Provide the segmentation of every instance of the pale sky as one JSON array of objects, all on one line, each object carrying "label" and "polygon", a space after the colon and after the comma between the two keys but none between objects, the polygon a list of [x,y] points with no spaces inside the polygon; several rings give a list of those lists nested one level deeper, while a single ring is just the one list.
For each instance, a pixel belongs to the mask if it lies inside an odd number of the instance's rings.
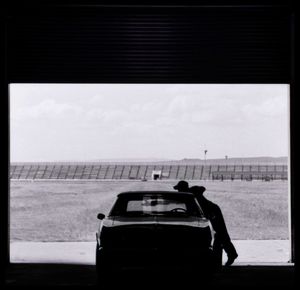
[{"label": "pale sky", "polygon": [[10,87],[10,146],[12,162],[37,161],[89,161],[101,159],[163,159],[204,158],[204,150],[207,150],[207,159],[229,157],[288,156],[289,108],[289,85],[256,85],[152,84],[13,84]]}]

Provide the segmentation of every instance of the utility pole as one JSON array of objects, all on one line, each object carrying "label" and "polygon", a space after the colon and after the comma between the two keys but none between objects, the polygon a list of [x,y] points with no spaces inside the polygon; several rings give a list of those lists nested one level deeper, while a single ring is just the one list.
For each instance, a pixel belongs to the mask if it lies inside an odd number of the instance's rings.
[{"label": "utility pole", "polygon": [[206,173],[205,175],[206,169],[206,158],[207,150],[204,150],[204,164],[203,168],[204,176],[204,180],[206,180]]}]

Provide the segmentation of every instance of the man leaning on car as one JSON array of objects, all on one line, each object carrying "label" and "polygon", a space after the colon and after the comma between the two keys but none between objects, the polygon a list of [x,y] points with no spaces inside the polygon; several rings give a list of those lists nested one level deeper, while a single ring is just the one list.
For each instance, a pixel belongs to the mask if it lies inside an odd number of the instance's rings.
[{"label": "man leaning on car", "polygon": [[224,249],[228,257],[227,261],[224,266],[230,266],[238,256],[235,248],[231,241],[230,237],[228,233],[221,209],[218,205],[210,201],[203,196],[203,194],[206,188],[202,186],[195,186],[189,187],[189,183],[183,180],[177,183],[173,188],[181,192],[190,192],[194,194],[201,207],[203,211],[205,216],[211,221],[212,226],[216,233],[214,245],[214,250],[218,266],[222,266],[222,249]]}]

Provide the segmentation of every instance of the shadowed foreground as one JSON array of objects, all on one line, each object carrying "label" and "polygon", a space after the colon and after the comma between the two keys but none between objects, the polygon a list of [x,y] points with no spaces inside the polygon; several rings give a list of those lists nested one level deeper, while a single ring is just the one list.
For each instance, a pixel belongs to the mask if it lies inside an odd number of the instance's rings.
[{"label": "shadowed foreground", "polygon": [[[23,285],[40,286],[92,286],[101,289],[107,289],[113,286],[123,286],[118,289],[125,289],[128,287],[151,287],[168,286],[168,288],[187,289],[181,287],[188,287],[201,282],[201,273],[194,274],[190,273],[176,272],[169,273],[158,271],[144,272],[140,270],[125,271],[121,274],[115,275],[112,280],[105,283],[97,282],[95,266],[60,264],[12,264],[7,268],[6,282],[7,286],[19,286]],[[210,281],[212,287],[225,286],[225,287],[234,286],[253,288],[265,286],[269,289],[280,287],[283,289],[294,289],[294,266],[233,266],[228,268],[223,268],[223,270],[215,275]]]}]

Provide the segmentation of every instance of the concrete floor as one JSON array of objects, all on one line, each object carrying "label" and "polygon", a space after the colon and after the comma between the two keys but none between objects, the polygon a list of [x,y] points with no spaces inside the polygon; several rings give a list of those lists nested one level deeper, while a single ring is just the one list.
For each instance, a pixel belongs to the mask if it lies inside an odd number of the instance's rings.
[{"label": "concrete floor", "polygon": [[87,286],[99,289],[134,289],[149,288],[156,289],[160,288],[171,289],[195,289],[195,285],[200,289],[220,289],[238,287],[235,289],[255,289],[259,288],[268,289],[278,288],[287,289],[295,289],[295,266],[287,262],[289,258],[289,241],[273,240],[269,241],[233,241],[240,255],[232,267],[224,267],[207,281],[202,273],[160,271],[155,270],[151,272],[142,270],[127,271],[116,274],[104,281],[97,279],[95,265],[95,242],[51,243],[17,242],[11,243],[10,252],[11,261],[5,272],[5,286]]},{"label": "concrete floor", "polygon": [[[91,265],[95,265],[95,250],[96,242],[57,242],[53,243],[43,242],[13,242],[10,246],[10,263],[53,263],[68,264]],[[289,256],[290,248],[288,240],[235,240],[233,242],[239,255],[234,264],[235,265],[255,265],[280,264],[284,264],[288,262],[290,258]],[[223,254],[223,261],[225,262],[227,256]]]},{"label": "concrete floor", "polygon": [[240,255],[232,267],[224,267],[212,277],[206,279],[202,273],[178,272],[174,273],[167,270],[161,271],[155,270],[151,272],[142,270],[138,271],[115,273],[105,281],[97,279],[95,265],[95,242],[51,243],[15,242],[11,244],[10,250],[11,264],[7,266],[5,282],[6,286],[86,286],[91,288],[104,289],[136,289],[147,288],[156,289],[160,288],[171,289],[195,289],[195,284],[200,289],[222,289],[226,288],[247,289],[255,289],[259,288],[268,289],[278,288],[287,289],[295,289],[295,267],[287,262],[289,258],[289,241],[275,240],[268,241],[233,241]]}]

